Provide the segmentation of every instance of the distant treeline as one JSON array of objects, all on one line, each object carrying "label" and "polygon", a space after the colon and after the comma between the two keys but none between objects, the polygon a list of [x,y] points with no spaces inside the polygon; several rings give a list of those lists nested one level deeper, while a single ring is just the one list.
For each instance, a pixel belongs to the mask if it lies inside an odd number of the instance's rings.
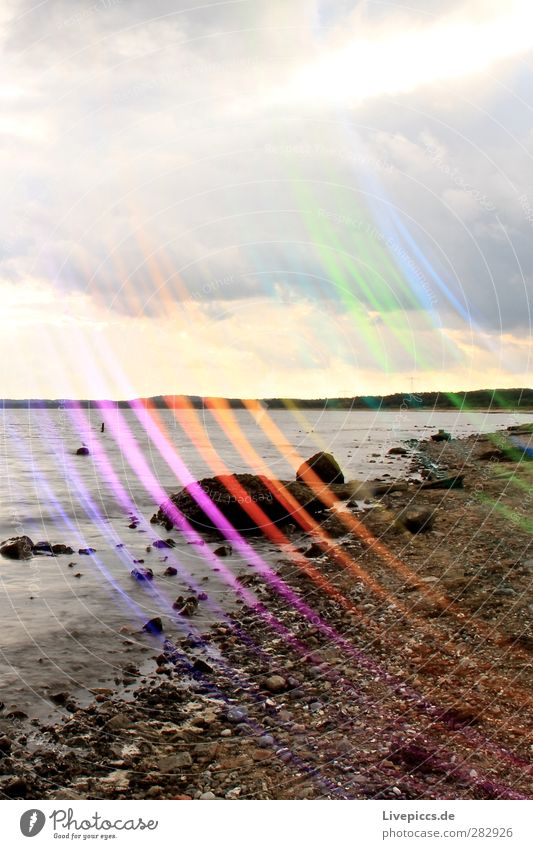
[{"label": "distant treeline", "polygon": [[[399,393],[383,396],[360,396],[344,398],[298,399],[281,398],[261,399],[267,409],[292,409],[368,410],[393,409],[450,409],[533,410],[533,389],[484,389],[474,391],[453,393],[431,392]],[[207,409],[218,404],[234,409],[243,409],[246,405],[242,399],[228,399],[178,395],[172,396],[157,396],[129,401],[56,399],[52,400],[24,399],[5,399],[0,402],[4,408],[27,409],[59,409],[80,408],[89,409],[143,407],[186,409],[190,407],[197,409]]]}]

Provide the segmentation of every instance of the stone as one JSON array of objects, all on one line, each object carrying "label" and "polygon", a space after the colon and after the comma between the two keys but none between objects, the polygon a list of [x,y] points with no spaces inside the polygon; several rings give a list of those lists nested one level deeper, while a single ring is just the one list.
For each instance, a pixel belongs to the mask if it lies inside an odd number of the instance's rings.
[{"label": "stone", "polygon": [[403,456],[408,454],[408,450],[406,448],[399,446],[389,448],[388,455],[393,456]]},{"label": "stone", "polygon": [[[161,505],[158,515],[158,522],[163,523],[177,511],[184,515],[192,526],[204,531],[217,530],[216,519],[205,513],[201,505],[206,495],[217,509],[239,532],[252,533],[261,532],[265,522],[283,526],[301,514],[302,509],[315,518],[322,515],[327,507],[308,486],[297,481],[289,482],[272,480],[262,475],[237,474],[206,478],[189,485],[177,493],[171,495],[168,501]],[[250,510],[251,503],[261,510],[262,516],[257,516],[257,510]],[[300,524],[306,519],[302,517]]]},{"label": "stone", "polygon": [[52,554],[53,550],[51,544],[47,541],[39,541],[33,545],[33,554]]},{"label": "stone", "polygon": [[33,542],[28,536],[24,535],[22,536],[9,538],[0,544],[0,554],[4,557],[10,559],[30,559],[33,552]]},{"label": "stone", "polygon": [[152,543],[153,547],[160,549],[167,549],[175,547],[175,542],[171,539],[164,540],[158,539]]},{"label": "stone", "polygon": [[193,595],[185,599],[180,595],[172,605],[173,609],[177,610],[179,615],[189,618],[194,615],[198,607],[198,601]]},{"label": "stone", "polygon": [[85,446],[81,446],[83,447],[78,448],[76,452],[77,457],[78,456],[88,456],[90,453],[89,448]]},{"label": "stone", "polygon": [[101,779],[100,783],[106,786],[111,787],[115,790],[126,790],[129,786],[130,779],[129,774],[126,770],[122,770],[118,769]]},{"label": "stone", "polygon": [[212,667],[201,658],[197,658],[194,662],[192,668],[192,672],[197,672],[203,674],[213,674],[214,671]]},{"label": "stone", "polygon": [[212,791],[208,791],[203,793],[199,796],[199,800],[216,800],[216,796]]},{"label": "stone", "polygon": [[54,702],[55,704],[60,705],[64,705],[68,701],[70,697],[67,692],[60,692],[50,695],[50,700]]},{"label": "stone", "polygon": [[264,684],[265,689],[272,693],[278,693],[282,692],[286,689],[287,685],[286,679],[279,675],[272,675],[265,679]]},{"label": "stone", "polygon": [[143,630],[149,633],[156,634],[162,633],[164,629],[162,621],[160,617],[155,617],[144,624]]},{"label": "stone", "polygon": [[226,557],[232,555],[232,547],[228,545],[223,545],[214,550],[214,555],[218,557]]},{"label": "stone", "polygon": [[447,432],[442,429],[439,429],[438,434],[431,434],[431,440],[435,442],[450,441],[452,437],[450,433]]},{"label": "stone", "polygon": [[304,556],[309,559],[315,559],[321,557],[325,553],[322,547],[318,543],[314,543],[304,552]]},{"label": "stone", "polygon": [[80,548],[78,552],[79,555],[90,555],[95,554],[96,550],[90,547],[86,547],[88,548]]},{"label": "stone", "polygon": [[119,713],[110,719],[105,723],[105,728],[110,731],[116,731],[121,730],[128,729],[132,727],[132,720],[128,713]]},{"label": "stone", "polygon": [[396,523],[412,534],[416,534],[430,531],[434,526],[434,512],[426,510],[406,510],[397,517]]},{"label": "stone", "polygon": [[168,566],[165,570],[164,575],[169,576],[174,576],[178,574],[178,569],[172,566]]},{"label": "stone", "polygon": [[71,555],[75,552],[70,546],[63,544],[55,544],[51,546],[53,555]]},{"label": "stone", "polygon": [[512,458],[509,454],[502,450],[497,448],[493,448],[479,454],[477,458],[479,460],[495,462],[508,462],[512,460]]},{"label": "stone", "polygon": [[152,581],[154,576],[151,568],[143,569],[138,569],[134,568],[130,573],[132,577],[139,581]]},{"label": "stone", "polygon": [[193,762],[191,755],[187,752],[179,752],[160,759],[159,764],[159,770],[164,773],[174,773],[180,770],[188,768],[192,766]]},{"label": "stone", "polygon": [[315,474],[324,484],[344,484],[344,476],[340,467],[333,455],[326,452],[318,452],[302,464],[298,469],[296,473],[296,479],[298,482],[305,483],[312,486]]},{"label": "stone", "polygon": [[464,480],[465,476],[462,474],[457,474],[457,475],[424,482],[420,485],[420,489],[428,490],[431,489],[460,489],[464,488]]},{"label": "stone", "polygon": [[237,724],[242,722],[246,722],[247,718],[247,711],[243,708],[234,707],[230,707],[227,711],[226,716],[227,720],[232,723]]}]

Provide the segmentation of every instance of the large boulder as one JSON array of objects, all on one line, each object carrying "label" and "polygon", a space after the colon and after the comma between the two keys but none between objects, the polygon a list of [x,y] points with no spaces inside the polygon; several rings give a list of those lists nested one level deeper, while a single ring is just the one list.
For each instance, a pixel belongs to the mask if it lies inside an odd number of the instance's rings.
[{"label": "large boulder", "polygon": [[313,485],[315,475],[326,484],[344,484],[344,476],[340,467],[334,456],[326,452],[318,452],[302,464],[298,469],[296,475],[296,481]]},{"label": "large boulder", "polygon": [[[209,516],[204,507],[209,507],[206,497],[239,532],[258,532],[268,523],[279,525],[293,521],[302,508],[315,518],[326,510],[326,505],[318,499],[310,488],[300,482],[277,482],[260,475],[236,474],[203,479],[170,496],[169,500],[162,505],[157,515],[157,521],[168,527],[168,522],[177,522],[176,510],[183,515],[192,526],[202,530],[213,530],[216,526],[216,519]],[[258,507],[264,515],[259,514]]]},{"label": "large boulder", "polygon": [[31,558],[33,553],[33,541],[27,536],[23,535],[23,536],[11,538],[0,543],[0,555],[7,558],[19,560]]}]

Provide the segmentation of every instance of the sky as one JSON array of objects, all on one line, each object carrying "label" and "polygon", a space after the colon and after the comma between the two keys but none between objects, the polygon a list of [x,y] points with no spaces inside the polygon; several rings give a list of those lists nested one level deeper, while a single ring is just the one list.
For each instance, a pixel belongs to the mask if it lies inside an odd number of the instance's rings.
[{"label": "sky", "polygon": [[0,359],[0,397],[121,398],[180,393],[237,397],[328,397],[396,392],[530,386],[533,213],[533,5],[527,0],[411,0],[407,3],[342,0],[173,0],[0,0]]}]

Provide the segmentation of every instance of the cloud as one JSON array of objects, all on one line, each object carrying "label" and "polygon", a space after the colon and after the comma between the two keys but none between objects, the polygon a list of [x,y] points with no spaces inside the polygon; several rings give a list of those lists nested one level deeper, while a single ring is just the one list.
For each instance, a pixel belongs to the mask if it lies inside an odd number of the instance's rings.
[{"label": "cloud", "polygon": [[[163,0],[32,3],[11,0],[0,13],[0,38],[7,71],[0,89],[0,175],[5,188],[0,215],[0,288],[19,292],[22,304],[45,290],[69,316],[72,329],[90,316],[96,327],[112,327],[129,352],[138,327],[158,350],[151,373],[171,374],[161,363],[184,345],[158,332],[163,319],[180,311],[190,316],[187,344],[196,363],[206,321],[230,332],[229,318],[245,309],[261,311],[279,324],[286,311],[285,335],[297,334],[317,383],[330,384],[335,370],[313,321],[301,337],[302,309],[340,323],[355,350],[363,351],[370,315],[388,336],[388,363],[400,375],[409,367],[409,346],[395,344],[416,326],[421,351],[449,329],[476,334],[494,357],[494,338],[529,339],[532,258],[533,187],[530,71],[521,61],[530,47],[529,6],[517,0],[508,8],[493,2],[428,3],[410,10],[392,5],[343,2],[227,2],[180,8]],[[241,323],[230,326],[238,347],[255,352],[254,369],[267,353]],[[455,369],[461,357],[481,359],[449,337],[440,370]],[[244,386],[246,381],[229,353],[226,366]],[[383,368],[376,348],[371,355],[375,369]],[[298,350],[288,349],[304,374]],[[222,361],[222,341],[212,354]]]}]

